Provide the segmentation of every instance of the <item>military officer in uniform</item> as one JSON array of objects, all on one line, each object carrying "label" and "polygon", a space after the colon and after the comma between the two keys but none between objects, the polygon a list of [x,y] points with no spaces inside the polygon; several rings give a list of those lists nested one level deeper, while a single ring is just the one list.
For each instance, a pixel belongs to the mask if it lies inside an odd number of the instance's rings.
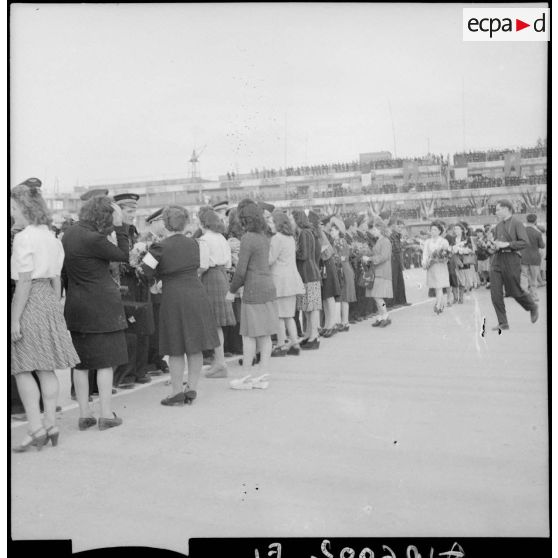
[{"label": "military officer in uniform", "polygon": [[[151,299],[153,308],[154,326],[154,332],[150,337],[148,357],[148,371],[151,376],[157,376],[169,372],[168,364],[159,353],[159,314],[161,298],[161,282],[156,280],[154,284],[150,286]],[[165,230],[162,214],[164,208],[160,208],[146,218],[146,223],[148,226],[148,237],[147,246],[151,245],[151,243],[160,241],[166,237]]]},{"label": "military officer in uniform", "polygon": [[[119,366],[115,371],[114,382],[117,387],[130,388],[136,383],[143,384],[151,382],[151,377],[147,374],[148,364],[149,337],[154,333],[153,311],[150,292],[147,280],[129,263],[121,263],[119,267],[119,278],[123,304],[128,324],[126,332],[129,360],[127,364]],[[131,253],[140,235],[133,223],[136,214],[139,195],[134,193],[122,193],[114,196],[114,201],[122,209],[123,224],[127,225]]]}]

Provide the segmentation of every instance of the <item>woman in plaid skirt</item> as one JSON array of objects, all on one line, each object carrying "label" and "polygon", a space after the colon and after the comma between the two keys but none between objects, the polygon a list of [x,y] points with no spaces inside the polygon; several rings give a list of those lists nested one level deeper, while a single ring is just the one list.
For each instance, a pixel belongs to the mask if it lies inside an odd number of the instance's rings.
[{"label": "woman in plaid skirt", "polygon": [[230,245],[223,235],[225,229],[224,224],[217,213],[210,208],[199,213],[200,226],[203,234],[199,239],[200,249],[200,256],[201,280],[206,290],[217,326],[220,345],[214,349],[215,358],[211,368],[204,374],[209,378],[221,378],[226,377],[228,373],[224,358],[224,341],[223,326],[234,326],[236,322],[233,310],[232,303],[225,298],[230,286],[226,270],[232,266]]}]

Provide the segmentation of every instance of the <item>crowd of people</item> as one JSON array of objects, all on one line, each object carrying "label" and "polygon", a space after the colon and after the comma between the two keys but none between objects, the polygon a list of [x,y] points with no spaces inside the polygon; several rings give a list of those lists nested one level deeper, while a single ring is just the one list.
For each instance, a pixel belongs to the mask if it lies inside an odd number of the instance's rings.
[{"label": "crowd of people", "polygon": [[[110,197],[104,189],[84,193],[78,219],[55,231],[37,179],[30,179],[12,189],[12,359],[11,370],[17,390],[12,396],[12,407],[22,405],[29,424],[28,436],[13,450],[21,452],[50,443],[57,446],[60,433],[55,421],[59,385],[54,370],[71,369],[73,395],[79,406],[78,429],[84,431],[96,425],[101,431],[123,424],[112,408],[112,396],[116,390],[150,382],[153,375],[170,374],[171,394],[160,402],[167,407],[193,403],[205,358],[212,358],[206,378],[227,377],[226,353],[241,353],[247,377],[230,383],[232,388],[265,387],[269,358],[319,349],[320,339],[332,337],[376,312],[375,328],[391,324],[387,307],[406,303],[402,273],[403,266],[398,222],[388,223],[378,217],[363,216],[346,220],[301,210],[286,213],[267,204],[245,198],[225,216],[222,205],[199,209],[199,229],[191,231],[189,211],[180,206],[167,206],[148,217],[149,230],[141,236],[133,224],[140,195],[129,193]],[[93,393],[99,396],[99,417],[95,417],[90,406]],[[263,374],[253,379],[254,364]],[[184,383],[185,359],[189,377]]]},{"label": "crowd of people", "polygon": [[536,226],[537,218],[535,214],[527,214],[526,227],[513,215],[515,206],[508,200],[499,200],[496,205],[496,216],[500,219],[497,224],[474,228],[462,220],[451,226],[440,220],[432,221],[430,238],[423,232],[419,241],[422,249],[421,264],[427,271],[427,285],[435,299],[434,312],[440,315],[446,307],[456,303],[463,304],[465,294],[483,286],[491,290],[491,297],[499,320],[495,330],[509,329],[504,303],[504,296],[512,296],[527,310],[531,311],[531,322],[538,320],[538,287],[546,284],[546,257],[545,228]]},{"label": "crowd of people", "polygon": [[[78,429],[85,431],[97,425],[100,430],[121,426],[124,421],[113,412],[112,397],[116,390],[151,382],[151,376],[169,373],[170,394],[160,402],[165,406],[189,406],[196,400],[204,363],[209,364],[205,378],[227,378],[226,355],[241,354],[244,377],[230,381],[231,389],[267,388],[270,358],[298,356],[302,351],[319,350],[322,340],[349,331],[350,326],[373,316],[372,328],[387,328],[391,323],[390,309],[407,304],[403,274],[405,267],[422,265],[427,271],[427,281],[436,299],[435,312],[439,315],[449,303],[463,303],[464,293],[489,283],[487,260],[501,258],[502,279],[495,263],[491,268],[493,300],[502,329],[507,325],[501,285],[537,320],[538,312],[535,300],[541,265],[540,250],[545,246],[534,215],[528,216],[528,235],[519,222],[474,230],[462,221],[451,225],[438,221],[432,223],[430,239],[421,234],[417,242],[404,239],[404,222],[392,214],[322,215],[310,210],[284,211],[264,202],[244,198],[235,208],[225,203],[199,208],[196,227],[188,210],[177,204],[158,209],[147,218],[148,229],[141,234],[133,226],[139,195],[131,193],[110,197],[104,189],[84,193],[78,220],[55,232],[37,179],[29,179],[11,190],[12,238],[11,271],[12,282],[11,373],[18,391],[12,393],[12,405],[22,405],[30,426],[27,436],[13,451],[21,452],[59,442],[56,414],[59,385],[55,370],[71,369],[73,394],[79,405]],[[537,245],[523,260],[526,290],[503,275],[517,271],[517,261],[507,254],[529,249],[529,242]],[[90,404],[94,393],[99,395],[99,416],[95,417]],[[499,201],[497,215],[505,208],[513,211],[512,203]]]}]

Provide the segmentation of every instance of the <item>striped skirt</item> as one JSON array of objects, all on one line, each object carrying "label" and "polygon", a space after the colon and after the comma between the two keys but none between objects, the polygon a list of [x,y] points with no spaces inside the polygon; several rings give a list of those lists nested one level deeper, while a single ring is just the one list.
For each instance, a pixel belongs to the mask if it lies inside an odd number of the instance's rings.
[{"label": "striped skirt", "polygon": [[229,284],[226,272],[224,266],[217,266],[209,268],[202,276],[201,280],[208,296],[213,313],[217,326],[221,327],[226,326],[234,326],[236,322],[232,306],[232,302],[227,301],[225,297],[229,289]]},{"label": "striped skirt", "polygon": [[37,279],[32,281],[29,296],[20,320],[20,328],[22,336],[18,341],[11,343],[11,375],[38,370],[50,370],[70,368],[79,362],[79,358],[74,348],[63,314],[62,306],[48,279]]}]

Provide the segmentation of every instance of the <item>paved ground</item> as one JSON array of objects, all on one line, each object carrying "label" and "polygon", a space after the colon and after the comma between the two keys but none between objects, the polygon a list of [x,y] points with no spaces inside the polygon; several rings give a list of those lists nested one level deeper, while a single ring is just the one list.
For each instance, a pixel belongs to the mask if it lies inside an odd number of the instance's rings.
[{"label": "paved ground", "polygon": [[[480,336],[483,315],[489,328],[496,323],[488,291],[479,288],[465,303],[436,316],[421,284],[423,272],[412,270],[406,276],[409,298],[417,304],[394,312],[389,329],[370,328],[370,321],[353,326],[350,331],[322,341],[321,350],[273,360],[270,389],[240,392],[229,389],[227,380],[202,380],[195,405],[182,408],[165,408],[158,403],[168,392],[163,380],[115,397],[115,411],[125,419],[123,427],[103,432],[77,430],[77,409],[64,409],[61,420],[61,439],[58,447],[12,455],[12,535],[14,539],[72,538],[74,551],[110,546],[133,545],[158,547],[187,553],[187,538],[209,536],[386,536],[548,536],[549,498],[546,327],[545,292],[541,289],[541,318],[535,326],[513,299],[506,299],[512,329],[502,335],[490,331]],[[70,404],[68,374],[60,371],[63,406]],[[24,425],[12,424],[13,444],[24,435]],[[241,377],[241,368],[231,364],[232,377]]]}]

